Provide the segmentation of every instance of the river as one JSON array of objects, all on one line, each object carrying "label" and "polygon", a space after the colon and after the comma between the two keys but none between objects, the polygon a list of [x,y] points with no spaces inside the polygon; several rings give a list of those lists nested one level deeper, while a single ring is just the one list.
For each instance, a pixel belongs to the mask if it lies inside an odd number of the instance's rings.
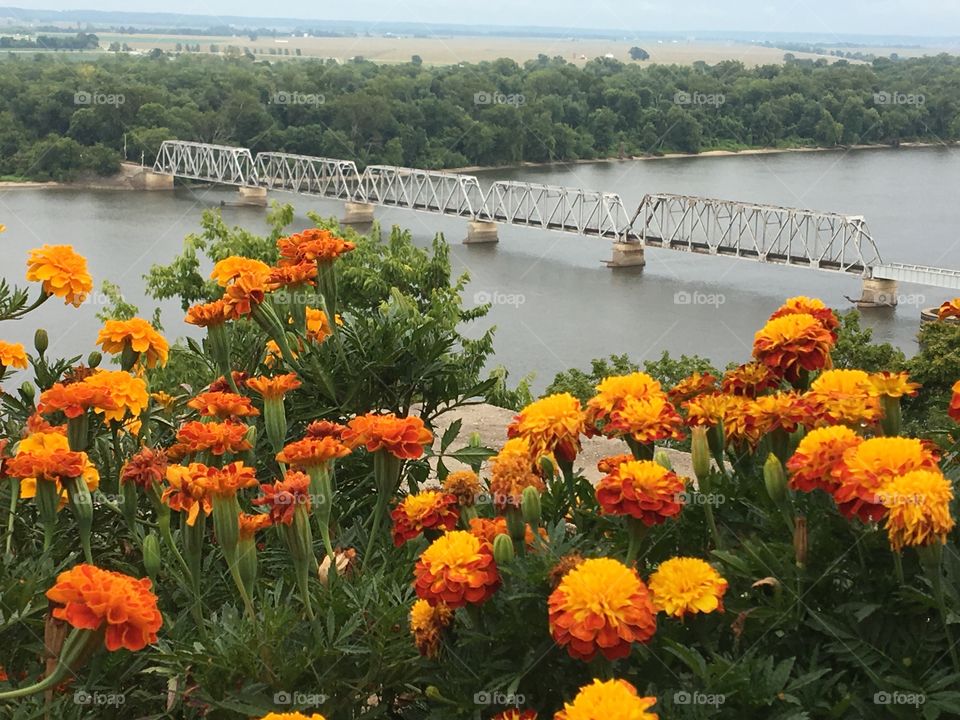
[{"label": "river", "polygon": [[[464,220],[402,210],[377,208],[377,217],[385,228],[395,224],[410,228],[418,244],[427,245],[435,232],[443,232],[451,244],[454,269],[471,273],[466,304],[493,301],[491,313],[468,333],[475,335],[491,324],[497,325],[495,363],[509,368],[512,380],[535,372],[534,388],[545,388],[556,372],[572,367],[587,368],[592,358],[623,352],[638,361],[658,358],[663,351],[707,356],[719,365],[748,358],[754,332],[785,297],[800,294],[818,296],[835,308],[851,307],[846,297],[859,297],[859,279],[840,274],[767,265],[748,261],[647,249],[644,271],[610,270],[602,264],[611,255],[608,241],[524,228],[500,227],[500,244],[489,246],[461,245],[467,226]],[[645,192],[679,193],[864,215],[885,260],[960,268],[960,207],[954,199],[960,173],[960,149],[914,148],[910,149],[793,153],[588,163],[562,166],[489,170],[479,174],[483,183],[506,178],[619,192],[630,212]],[[22,285],[27,250],[43,243],[71,243],[87,257],[96,282],[111,280],[148,317],[155,303],[143,294],[142,276],[153,263],[168,263],[182,248],[184,236],[198,229],[201,210],[235,199],[235,191],[224,188],[178,189],[174,193],[37,189],[0,189],[0,222],[9,228],[0,238],[4,252],[3,278]],[[96,292],[85,306],[72,310],[53,298],[26,322],[3,323],[0,338],[29,344],[37,323],[50,330],[52,354],[84,353],[91,349],[100,324],[95,315],[103,296]],[[875,330],[875,340],[892,342],[912,354],[921,307],[936,305],[952,296],[948,290],[902,285],[899,308],[865,311],[864,323]],[[341,203],[277,193],[270,197],[295,204],[298,227],[308,225],[307,210],[340,216]],[[264,210],[250,207],[225,207],[224,220],[259,233],[265,229]],[[189,332],[177,303],[161,303],[164,330],[170,338]]]}]

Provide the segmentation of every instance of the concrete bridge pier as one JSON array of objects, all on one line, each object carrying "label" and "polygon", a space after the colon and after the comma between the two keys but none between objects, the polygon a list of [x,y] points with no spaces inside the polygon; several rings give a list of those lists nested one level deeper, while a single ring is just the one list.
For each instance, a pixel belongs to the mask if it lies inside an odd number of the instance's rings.
[{"label": "concrete bridge pier", "polygon": [[267,207],[267,189],[262,187],[242,186],[238,188],[240,199],[238,205],[261,207]]},{"label": "concrete bridge pier", "polygon": [[856,303],[858,308],[896,307],[898,300],[898,285],[896,280],[865,278],[863,281],[861,297]]},{"label": "concrete bridge pier", "polygon": [[467,237],[463,240],[464,244],[475,244],[498,243],[499,241],[497,224],[492,222],[471,220],[468,224],[468,228]]},{"label": "concrete bridge pier", "polygon": [[642,267],[645,265],[644,248],[643,244],[638,242],[615,242],[613,245],[613,254],[612,259],[606,262],[607,266],[611,268]]},{"label": "concrete bridge pier", "polygon": [[375,206],[373,204],[358,202],[348,202],[345,203],[345,213],[340,222],[345,225],[358,226],[371,225],[374,221],[374,210]]}]

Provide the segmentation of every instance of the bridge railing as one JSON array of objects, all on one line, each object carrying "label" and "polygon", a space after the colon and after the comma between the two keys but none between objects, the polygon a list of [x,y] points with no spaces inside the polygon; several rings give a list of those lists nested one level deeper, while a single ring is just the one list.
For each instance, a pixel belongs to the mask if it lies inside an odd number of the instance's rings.
[{"label": "bridge railing", "polygon": [[392,166],[372,165],[364,169],[355,199],[360,202],[432,212],[460,217],[480,219],[484,203],[484,194],[475,176]]},{"label": "bridge railing", "polygon": [[333,199],[353,200],[360,186],[360,174],[354,162],[343,160],[273,152],[260,152],[255,159],[255,166],[260,185],[267,188]]},{"label": "bridge railing", "polygon": [[248,149],[230,146],[217,145],[176,140],[163,142],[154,165],[154,172],[229,185],[250,187],[259,185],[258,178],[253,157]]}]

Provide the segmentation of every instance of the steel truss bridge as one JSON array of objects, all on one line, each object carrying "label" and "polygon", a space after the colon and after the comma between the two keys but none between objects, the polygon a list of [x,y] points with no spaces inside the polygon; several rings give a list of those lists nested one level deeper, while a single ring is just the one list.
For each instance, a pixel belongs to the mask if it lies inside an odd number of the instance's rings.
[{"label": "steel truss bridge", "polygon": [[760,262],[839,272],[879,281],[900,281],[960,290],[960,270],[883,262],[864,217],[671,194],[646,194],[632,214],[628,214],[619,194],[532,183],[498,181],[484,191],[474,175],[387,166],[367,166],[361,173],[353,161],[264,151],[254,157],[247,148],[174,140],[162,142],[153,170],[159,174],[245,188],[263,188],[361,204],[402,208],[464,218],[480,223],[499,223],[604,238],[625,248],[633,245],[739,258]]}]

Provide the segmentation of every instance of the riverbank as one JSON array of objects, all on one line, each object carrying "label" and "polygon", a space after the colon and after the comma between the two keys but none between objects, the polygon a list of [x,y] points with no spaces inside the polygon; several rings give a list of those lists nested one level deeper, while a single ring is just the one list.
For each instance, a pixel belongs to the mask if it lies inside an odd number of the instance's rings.
[{"label": "riverbank", "polygon": [[116,174],[109,176],[100,176],[93,174],[85,174],[72,181],[0,181],[0,191],[14,189],[30,189],[34,190],[53,189],[112,190],[137,191],[163,189],[173,189],[172,178],[154,173],[151,168],[132,163],[123,162]]}]

